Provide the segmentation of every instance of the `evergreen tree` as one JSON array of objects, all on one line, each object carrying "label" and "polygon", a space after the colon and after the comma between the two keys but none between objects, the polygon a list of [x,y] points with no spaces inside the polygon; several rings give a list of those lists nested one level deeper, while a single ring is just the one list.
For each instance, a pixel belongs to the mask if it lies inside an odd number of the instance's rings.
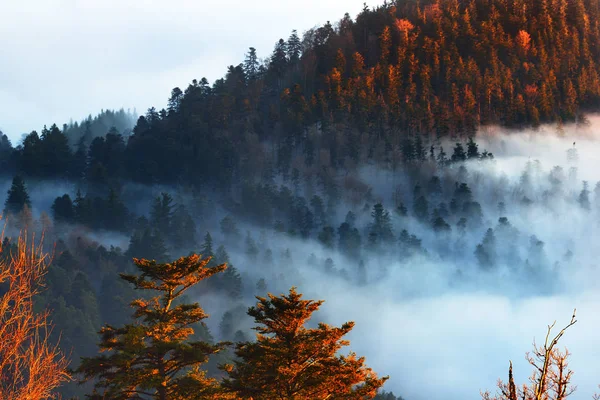
[{"label": "evergreen tree", "polygon": [[288,62],[286,54],[286,44],[284,40],[280,39],[277,43],[270,59],[269,66],[269,73],[273,82],[279,90],[283,88],[283,83],[282,79],[285,73]]},{"label": "evergreen tree", "polygon": [[259,65],[258,58],[255,47],[250,47],[245,59],[244,64],[244,71],[249,80],[252,81],[258,79],[259,69]]},{"label": "evergreen tree", "polygon": [[372,370],[364,365],[364,358],[351,353],[347,356],[337,354],[342,347],[348,345],[349,341],[341,339],[355,326],[353,322],[344,323],[339,329],[322,323],[315,329],[304,328],[306,322],[324,301],[301,300],[301,296],[293,287],[287,295],[276,296],[269,294],[269,298],[257,297],[258,304],[248,310],[248,315],[254,317],[258,332],[256,342],[237,343],[235,353],[239,359],[224,367],[228,374],[221,384],[239,398],[252,398],[269,399],[282,398],[292,400],[326,398],[362,399],[373,397],[388,377],[378,378]]},{"label": "evergreen tree", "polygon": [[326,222],[327,218],[326,219],[325,207],[324,203],[321,197],[315,194],[311,199],[310,204],[313,210],[314,214],[315,220],[317,227],[323,226]]},{"label": "evergreen tree", "polygon": [[459,142],[457,142],[454,147],[452,156],[451,157],[451,161],[456,163],[457,162],[461,162],[466,160],[467,159],[467,155],[465,152],[463,145]]},{"label": "evergreen tree", "polygon": [[343,222],[338,229],[338,247],[341,252],[352,258],[358,258],[360,253],[361,241],[361,237],[359,232],[357,228],[353,227],[349,222]]},{"label": "evergreen tree", "polygon": [[73,206],[75,215],[75,219],[79,224],[87,225],[91,223],[93,216],[93,212],[92,208],[91,203],[88,198],[84,197],[79,189],[78,189],[75,200],[73,202]]},{"label": "evergreen tree", "polygon": [[442,146],[440,146],[440,150],[437,157],[437,163],[440,168],[441,168],[445,167],[448,163],[447,155],[444,150]]},{"label": "evergreen tree", "polygon": [[302,44],[296,30],[293,30],[286,44],[286,52],[289,62],[293,64],[297,63],[300,59],[302,48]]},{"label": "evergreen tree", "polygon": [[589,196],[590,191],[588,189],[588,182],[584,180],[583,184],[583,188],[579,196],[578,201],[581,207],[585,210],[589,211],[591,207]]},{"label": "evergreen tree", "polygon": [[51,207],[53,216],[55,222],[71,223],[75,221],[75,211],[73,206],[73,202],[68,194],[64,194],[64,195],[56,198],[53,203]]},{"label": "evergreen tree", "polygon": [[335,269],[335,265],[333,261],[329,256],[325,261],[324,264],[324,269],[327,274],[331,274],[333,273]]},{"label": "evergreen tree", "polygon": [[437,216],[432,222],[432,227],[434,231],[438,233],[451,231],[451,227],[441,216]]},{"label": "evergreen tree", "polygon": [[234,220],[232,216],[226,215],[220,222],[220,228],[223,235],[229,240],[236,239],[240,237],[240,233]]},{"label": "evergreen tree", "polygon": [[174,206],[172,197],[168,193],[162,192],[161,195],[156,198],[153,203],[150,214],[150,221],[153,228],[156,229],[166,236],[171,235],[171,225]]},{"label": "evergreen tree", "polygon": [[204,237],[204,241],[201,247],[201,253],[203,257],[212,257],[214,256],[213,247],[213,242],[212,237],[209,232],[206,232],[205,236]]},{"label": "evergreen tree", "polygon": [[331,250],[334,248],[335,238],[335,229],[329,226],[325,226],[327,227],[323,227],[322,231],[318,234],[318,239],[321,244],[327,249]]},{"label": "evergreen tree", "polygon": [[360,260],[360,261],[358,265],[357,274],[358,276],[357,281],[358,285],[363,286],[367,285],[367,275],[364,260]]},{"label": "evergreen tree", "polygon": [[493,231],[490,227],[486,232],[486,233],[481,244],[477,245],[475,252],[475,256],[476,256],[480,266],[484,268],[489,268],[495,265],[496,261],[496,241],[495,236]]},{"label": "evergreen tree", "polygon": [[176,248],[181,249],[189,250],[197,246],[197,231],[196,224],[184,205],[181,204],[176,206],[171,218],[171,233],[170,240]]},{"label": "evergreen tree", "polygon": [[426,197],[421,195],[416,200],[414,204],[413,209],[414,213],[417,218],[418,219],[423,222],[427,222],[429,218],[429,206]]},{"label": "evergreen tree", "polygon": [[246,242],[246,254],[250,260],[253,263],[257,261],[257,257],[260,251],[255,241],[249,231],[247,231]]},{"label": "evergreen tree", "polygon": [[149,227],[145,227],[145,228],[134,231],[130,239],[129,247],[126,253],[127,256],[133,258],[138,258],[144,255],[151,260],[155,260],[159,262],[163,262],[167,260],[169,255],[168,254],[165,242],[160,232],[154,230]]},{"label": "evergreen tree", "polygon": [[388,211],[384,209],[381,203],[379,203],[374,205],[371,214],[373,221],[371,224],[370,231],[369,235],[374,237],[376,243],[381,243],[388,244],[394,241],[394,237],[392,229],[391,219]]},{"label": "evergreen tree", "polygon": [[203,341],[191,341],[190,336],[194,334],[194,327],[208,316],[198,304],[183,304],[179,300],[186,291],[201,281],[226,269],[225,265],[208,268],[209,259],[201,259],[197,254],[168,263],[161,264],[143,259],[134,259],[135,265],[139,271],[138,275],[121,274],[122,278],[140,290],[147,290],[158,295],[149,299],[137,299],[130,304],[135,310],[134,317],[135,321],[118,328],[108,325],[104,326],[100,332],[101,336],[100,349],[111,353],[89,358],[84,357],[75,372],[81,376],[81,382],[94,380],[94,392],[89,398],[94,399],[115,399],[148,398],[160,400],[175,399],[198,399],[210,397],[219,391],[216,380],[207,377],[200,367],[207,362],[209,356],[224,350],[225,344],[219,343],[214,345]]},{"label": "evergreen tree", "polygon": [[104,225],[107,230],[122,231],[127,231],[129,223],[129,213],[125,205],[119,197],[117,192],[112,188],[110,188],[108,197],[106,201],[106,207],[103,220]]},{"label": "evergreen tree", "polygon": [[233,315],[229,310],[223,314],[221,321],[219,325],[219,331],[221,340],[227,341],[232,339],[234,334],[234,324]]},{"label": "evergreen tree", "polygon": [[476,159],[480,157],[480,152],[479,154],[478,146],[475,142],[472,137],[470,137],[467,143],[467,158],[470,159]]},{"label": "evergreen tree", "polygon": [[12,184],[10,188],[7,193],[7,200],[6,198],[3,214],[13,214],[15,215],[21,212],[25,206],[31,209],[31,203],[28,192],[23,179],[20,175],[16,175],[12,180]]}]

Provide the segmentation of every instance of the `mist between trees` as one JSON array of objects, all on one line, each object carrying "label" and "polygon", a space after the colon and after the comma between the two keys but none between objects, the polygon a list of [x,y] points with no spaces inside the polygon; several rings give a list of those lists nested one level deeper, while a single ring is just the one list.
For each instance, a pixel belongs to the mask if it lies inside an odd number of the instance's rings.
[{"label": "mist between trees", "polygon": [[[118,273],[133,273],[132,257],[168,262],[193,251],[230,266],[223,272],[202,282],[186,296],[186,301],[198,301],[210,316],[196,331],[196,337],[212,342],[252,340],[253,319],[245,313],[256,295],[287,293],[293,285],[307,298],[328,300],[307,324],[311,328],[319,320],[339,326],[352,319],[357,325],[347,334],[351,350],[366,357],[368,366],[380,374],[391,375],[384,387],[407,398],[474,396],[479,389],[492,388],[498,376],[506,376],[507,357],[513,360],[516,382],[526,382],[529,369],[522,355],[546,323],[568,313],[576,305],[582,322],[563,339],[573,353],[574,381],[581,388],[570,397],[594,392],[593,362],[595,341],[586,332],[595,325],[595,236],[598,225],[598,191],[594,183],[597,144],[594,135],[594,117],[589,127],[566,126],[568,140],[550,126],[541,131],[507,134],[497,130],[482,131],[475,142],[463,143],[464,158],[457,143],[447,143],[449,162],[428,159],[395,172],[369,165],[350,175],[338,175],[333,189],[304,175],[299,181],[276,176],[269,180],[241,185],[228,193],[190,191],[180,187],[128,185],[108,190],[107,196],[77,193],[77,184],[67,181],[54,183],[26,178],[6,181],[7,236],[18,237],[18,230],[44,231],[46,246],[56,243],[53,260],[45,277],[48,287],[36,297],[40,308],[50,307],[56,328],[52,332],[52,341],[61,333],[61,348],[71,354],[71,367],[77,368],[80,358],[97,354],[98,331],[106,322],[117,328],[131,320],[130,302],[140,295],[119,278]],[[207,363],[208,376],[219,376],[219,357]],[[68,396],[91,391],[71,384],[61,390]],[[111,227],[102,216],[114,212],[120,216]],[[440,384],[423,386],[433,373],[440,377]],[[480,157],[482,145],[494,156]]]},{"label": "mist between trees", "polygon": [[[185,304],[198,301],[210,316],[195,328],[194,339],[216,346],[219,341],[251,342],[253,319],[246,312],[259,295],[287,293],[293,286],[308,299],[327,299],[307,325],[312,329],[319,320],[340,328],[350,319],[357,323],[347,334],[351,350],[364,357],[373,371],[390,376],[383,387],[409,399],[468,399],[506,374],[507,358],[513,361],[514,382],[526,382],[530,364],[521,356],[541,327],[577,307],[580,322],[563,338],[578,372],[571,379],[581,389],[570,396],[574,400],[595,392],[598,339],[591,334],[598,328],[597,262],[600,196],[596,118],[582,113],[597,106],[600,86],[597,69],[599,30],[598,6],[589,1],[537,1],[529,8],[520,1],[445,1],[387,3],[344,19],[277,42],[271,57],[261,62],[251,47],[243,63],[229,67],[224,78],[211,84],[205,79],[195,80],[185,89],[173,88],[166,110],[152,108],[138,118],[131,113],[106,111],[79,124],[54,125],[29,133],[15,146],[0,133],[0,193],[5,193],[4,214],[8,223],[3,250],[17,255],[19,231],[45,232],[45,250],[55,255],[44,277],[48,287],[34,298],[38,309],[50,308],[56,326],[49,339],[70,354],[72,368],[98,353],[98,332],[106,323],[116,328],[131,322],[130,303],[141,295],[118,276],[137,273],[133,258],[165,263],[193,253],[229,267],[186,291]],[[220,378],[222,358],[208,357],[205,379]],[[61,390],[65,397],[91,392],[91,386],[64,385]],[[519,129],[511,133],[493,125],[497,123]]]}]

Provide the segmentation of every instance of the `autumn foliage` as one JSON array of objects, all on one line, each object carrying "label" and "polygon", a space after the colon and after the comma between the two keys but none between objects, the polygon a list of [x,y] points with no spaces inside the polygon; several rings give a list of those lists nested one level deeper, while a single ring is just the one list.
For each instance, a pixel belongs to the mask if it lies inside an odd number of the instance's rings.
[{"label": "autumn foliage", "polygon": [[249,309],[248,314],[256,319],[258,333],[256,342],[237,343],[236,354],[239,358],[234,364],[225,367],[229,374],[223,383],[224,387],[234,392],[239,398],[250,399],[360,399],[373,398],[388,377],[380,378],[369,368],[364,365],[364,357],[359,357],[352,353],[347,356],[337,355],[338,350],[350,343],[342,339],[354,326],[354,322],[347,322],[337,329],[321,322],[316,329],[309,329],[304,326],[314,312],[319,308],[324,301],[302,300],[302,296],[293,287],[287,295],[275,296],[271,294],[266,298],[258,297],[257,305]]},{"label": "autumn foliage", "polygon": [[34,241],[28,242],[25,234],[19,238],[17,246],[11,250],[2,246],[2,234],[0,237],[0,400],[32,400],[56,398],[55,389],[70,378],[66,370],[68,360],[55,343],[51,343],[49,339],[52,328],[49,318],[49,310],[38,314],[34,310],[34,298],[41,289],[48,264],[48,259],[42,250],[41,245],[36,245]]},{"label": "autumn foliage", "polygon": [[197,303],[188,304],[177,302],[189,288],[226,268],[224,264],[209,268],[210,258],[203,259],[198,255],[191,255],[166,264],[143,259],[133,259],[140,273],[136,275],[121,274],[122,278],[137,288],[157,295],[151,298],[141,298],[132,302],[134,322],[119,328],[107,325],[101,329],[100,351],[105,353],[92,358],[84,358],[76,372],[82,376],[82,382],[96,379],[94,394],[89,398],[96,399],[126,400],[133,398],[148,398],[160,400],[185,400],[217,398],[219,390],[216,380],[205,376],[205,371],[200,368],[212,354],[216,354],[224,348],[224,343],[212,344],[202,341],[193,341],[189,339],[194,333],[194,325],[209,317]]}]

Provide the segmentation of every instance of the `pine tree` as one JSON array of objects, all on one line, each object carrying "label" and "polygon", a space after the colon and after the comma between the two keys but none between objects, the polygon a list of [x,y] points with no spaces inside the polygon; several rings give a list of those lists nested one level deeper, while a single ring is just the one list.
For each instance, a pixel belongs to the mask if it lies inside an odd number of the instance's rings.
[{"label": "pine tree", "polygon": [[459,162],[464,161],[467,159],[467,155],[465,152],[463,145],[459,142],[458,141],[455,145],[451,159],[452,162]]},{"label": "pine tree", "polygon": [[233,315],[229,310],[223,314],[221,321],[219,325],[219,332],[222,340],[231,340],[233,336],[234,332],[234,322]]},{"label": "pine tree", "polygon": [[256,286],[256,290],[261,293],[262,293],[266,292],[267,288],[267,286],[266,282],[264,278],[261,278],[257,281]]},{"label": "pine tree", "polygon": [[470,137],[467,143],[467,158],[470,159],[475,159],[479,158],[480,154],[478,149],[478,145],[475,142],[472,137]]},{"label": "pine tree", "polygon": [[73,206],[73,202],[68,194],[64,194],[64,195],[56,198],[51,207],[52,212],[53,216],[55,222],[61,222],[70,223],[74,222],[75,214]]},{"label": "pine tree", "polygon": [[477,245],[475,252],[475,255],[478,261],[480,266],[484,268],[489,268],[495,265],[496,261],[496,241],[495,236],[493,231],[490,227],[486,232],[483,240],[481,244]]},{"label": "pine tree", "polygon": [[379,203],[374,205],[371,214],[373,221],[371,225],[370,231],[370,235],[372,234],[376,236],[376,242],[388,244],[394,240],[394,236],[392,230],[391,219],[388,211],[384,209],[381,203]]},{"label": "pine tree", "polygon": [[164,235],[170,235],[171,231],[171,222],[173,215],[174,206],[172,197],[168,193],[162,192],[160,196],[156,197],[153,203],[150,215],[150,220],[153,227],[158,230]]},{"label": "pine tree", "polygon": [[244,64],[244,71],[246,75],[250,81],[256,80],[258,78],[259,66],[258,58],[255,47],[250,47],[245,59]]},{"label": "pine tree", "polygon": [[580,205],[584,210],[589,211],[591,207],[590,201],[589,198],[589,194],[590,192],[588,188],[588,182],[584,180],[583,184],[583,188],[579,196],[578,201]]},{"label": "pine tree", "polygon": [[189,340],[194,333],[194,327],[208,316],[198,304],[182,304],[179,299],[189,289],[201,281],[227,269],[224,264],[211,268],[206,267],[210,259],[201,259],[199,255],[191,255],[172,262],[162,264],[143,259],[133,259],[140,273],[136,275],[121,274],[122,278],[137,289],[150,291],[159,294],[151,299],[140,298],[130,304],[135,310],[134,316],[135,321],[118,328],[108,325],[104,326],[100,332],[101,336],[100,349],[111,353],[89,358],[85,357],[75,372],[82,376],[81,383],[95,379],[94,390],[91,399],[118,399],[147,398],[160,400],[175,399],[195,399],[210,398],[219,391],[215,379],[207,378],[200,368],[207,361],[209,356],[224,349],[225,343],[210,344],[206,342]]},{"label": "pine tree", "polygon": [[302,44],[296,30],[293,30],[286,44],[286,52],[289,62],[293,64],[299,61],[300,59],[302,48]]},{"label": "pine tree", "polygon": [[434,231],[438,233],[443,232],[447,232],[451,231],[451,227],[441,216],[437,216],[432,222],[432,227]]},{"label": "pine tree", "polygon": [[246,246],[246,254],[248,257],[252,262],[256,262],[257,260],[258,255],[260,251],[255,241],[250,233],[250,231],[247,231],[247,234],[245,242]]},{"label": "pine tree", "polygon": [[239,359],[224,367],[229,376],[223,380],[223,387],[235,394],[238,398],[271,399],[285,399],[292,400],[326,398],[363,399],[373,397],[388,377],[378,378],[372,370],[364,365],[364,358],[351,353],[347,356],[337,355],[338,350],[350,343],[342,339],[354,326],[354,322],[348,322],[337,328],[321,323],[317,329],[308,329],[303,326],[324,301],[303,300],[293,287],[287,295],[275,296],[269,293],[268,298],[258,297],[258,304],[248,310],[248,315],[252,316],[259,326],[253,329],[258,331],[256,342],[237,343],[235,354]]},{"label": "pine tree", "polygon": [[440,150],[437,157],[437,163],[440,168],[441,168],[445,167],[448,163],[447,155],[444,150],[443,147],[440,146]]},{"label": "pine tree", "polygon": [[22,211],[25,206],[31,209],[31,203],[28,192],[23,179],[20,175],[16,175],[12,180],[12,184],[10,188],[7,193],[7,198],[5,202],[5,206],[3,214],[17,214]]},{"label": "pine tree", "polygon": [[326,226],[319,232],[318,237],[318,241],[327,249],[331,250],[334,248],[335,238],[335,229],[329,226]]},{"label": "pine tree", "polygon": [[159,232],[148,227],[142,228],[144,229],[134,231],[130,239],[129,247],[126,254],[129,257],[135,258],[144,255],[150,259],[160,262],[166,261],[168,258],[168,254],[166,245],[162,236]]},{"label": "pine tree", "polygon": [[213,242],[212,237],[209,232],[206,232],[205,237],[204,235],[204,240],[203,244],[201,248],[201,252],[204,257],[210,257],[214,256],[213,247]]},{"label": "pine tree", "polygon": [[418,219],[423,222],[427,221],[429,217],[429,207],[427,199],[423,196],[418,196],[420,197],[417,197],[414,203],[413,208],[414,213],[417,218]]},{"label": "pine tree", "polygon": [[222,233],[228,240],[237,239],[240,237],[240,233],[235,221],[231,215],[226,215],[220,222],[220,228]]},{"label": "pine tree", "polygon": [[175,209],[173,213],[171,222],[172,230],[170,241],[176,248],[188,250],[197,246],[197,230],[195,221],[185,207],[186,206],[180,204]]}]

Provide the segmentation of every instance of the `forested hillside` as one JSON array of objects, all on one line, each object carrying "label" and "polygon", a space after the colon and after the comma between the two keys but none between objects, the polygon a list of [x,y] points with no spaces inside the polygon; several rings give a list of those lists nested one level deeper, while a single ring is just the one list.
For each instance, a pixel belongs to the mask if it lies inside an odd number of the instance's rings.
[{"label": "forested hillside", "polygon": [[[260,61],[254,47],[214,83],[195,78],[186,89],[173,88],[166,109],[150,109],[140,117],[125,111],[104,111],[79,123],[51,124],[13,144],[0,132],[0,193],[6,230],[0,261],[7,265],[11,255],[20,254],[18,232],[44,233],[45,250],[54,256],[44,278],[48,286],[35,296],[36,312],[49,308],[57,328],[49,334],[71,358],[71,367],[95,382],[82,386],[66,384],[60,390],[65,397],[92,393],[94,383],[105,383],[109,396],[130,396],[122,387],[139,384],[139,376],[120,375],[113,380],[102,375],[105,361],[130,363],[118,357],[97,358],[98,349],[119,343],[124,354],[132,354],[128,339],[144,337],[132,326],[141,322],[161,340],[174,344],[154,331],[171,310],[171,301],[158,298],[154,304],[138,290],[196,280],[172,306],[180,311],[175,349],[194,379],[173,390],[186,390],[187,383],[210,391],[221,386],[240,396],[251,396],[247,389],[264,383],[250,370],[269,367],[269,357],[251,329],[270,319],[260,312],[284,309],[293,302],[301,326],[321,303],[301,300],[293,285],[314,298],[325,298],[333,306],[319,311],[319,321],[358,319],[352,344],[365,351],[370,368],[391,377],[383,387],[407,398],[440,395],[464,399],[461,390],[420,383],[408,357],[392,357],[390,345],[380,345],[380,336],[389,334],[387,313],[411,301],[454,293],[482,292],[522,299],[568,293],[567,276],[595,263],[594,251],[586,239],[600,233],[600,182],[592,167],[597,152],[588,116],[600,106],[600,4],[592,0],[404,0],[364,9],[354,20],[348,14],[338,21],[278,41],[270,57]],[[332,377],[326,384],[348,387],[365,381],[365,397],[372,397],[385,381],[366,369],[356,376],[347,371],[363,364],[361,359],[332,357],[355,324],[323,328],[308,325],[307,333],[330,343],[323,358],[354,378]],[[398,352],[410,350],[405,337],[411,325],[393,328],[402,339]],[[176,264],[191,273],[163,283]],[[196,345],[193,360],[185,359],[190,341]],[[395,400],[395,395],[380,391],[378,399]],[[260,333],[286,336],[270,326]],[[310,398],[305,386],[296,398]],[[148,309],[163,300],[169,307]],[[193,333],[183,328],[186,320],[193,326]],[[190,305],[198,301],[209,311]],[[415,349],[412,358],[426,357]],[[214,271],[200,278],[193,273]]]},{"label": "forested hillside", "polygon": [[[211,85],[206,79],[195,80],[185,89],[174,88],[165,111],[152,109],[140,117],[128,142],[108,141],[103,149],[112,148],[104,160],[93,159],[90,167],[99,175],[93,179],[129,178],[142,183],[177,183],[198,185],[210,182],[224,186],[278,171],[288,176],[294,168],[311,168],[324,163],[333,168],[349,168],[370,159],[393,168],[399,163],[421,159],[438,138],[472,136],[481,124],[500,124],[508,126],[535,126],[542,122],[581,120],[581,110],[594,110],[600,97],[600,42],[600,6],[594,0],[438,0],[392,2],[373,9],[365,8],[354,20],[347,15],[337,23],[310,30],[301,38],[294,31],[287,41],[279,40],[271,56],[261,63],[251,48],[242,64],[228,67],[226,76]],[[23,144],[24,157],[17,157],[12,167],[33,175],[39,174],[27,157],[54,165],[40,149],[51,145],[54,155],[67,160],[63,143],[44,144],[32,134]],[[69,170],[65,162],[46,172],[56,177],[75,176],[82,166]],[[88,147],[95,135],[86,135]],[[96,172],[98,160],[105,170]]]}]

